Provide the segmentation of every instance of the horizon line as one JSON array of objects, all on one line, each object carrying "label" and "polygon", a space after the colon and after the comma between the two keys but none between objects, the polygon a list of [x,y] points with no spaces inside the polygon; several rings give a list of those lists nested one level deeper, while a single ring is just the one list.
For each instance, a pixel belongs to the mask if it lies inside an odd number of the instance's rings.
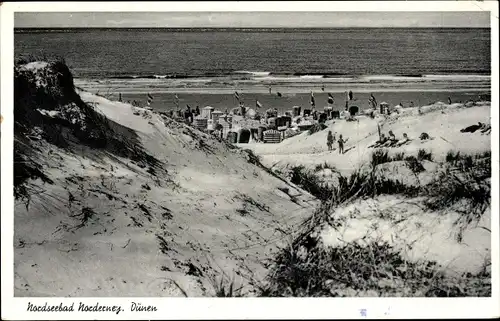
[{"label": "horizon line", "polygon": [[128,27],[99,27],[93,26],[87,27],[73,26],[63,27],[57,26],[59,27],[14,27],[14,30],[25,29],[491,29],[491,26],[483,27],[485,26],[470,26],[466,27],[458,26],[448,26],[444,27],[438,26],[412,26],[408,27],[392,26],[375,26],[371,27],[367,26],[353,26],[319,27],[157,27],[153,26],[135,27],[136,26]]}]

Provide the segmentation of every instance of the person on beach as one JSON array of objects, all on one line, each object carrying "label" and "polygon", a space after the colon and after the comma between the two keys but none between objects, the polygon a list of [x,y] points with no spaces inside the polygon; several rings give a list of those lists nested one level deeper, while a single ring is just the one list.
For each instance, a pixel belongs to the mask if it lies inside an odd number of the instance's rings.
[{"label": "person on beach", "polygon": [[200,110],[199,105],[197,105],[195,111],[195,115],[198,116],[200,115]]},{"label": "person on beach", "polygon": [[399,147],[406,144],[410,142],[412,140],[408,137],[407,133],[403,133],[403,139],[395,145],[397,146],[395,147]]},{"label": "person on beach", "polygon": [[270,85],[269,87],[269,94],[273,93],[272,92],[272,89]]},{"label": "person on beach", "polygon": [[412,100],[410,103],[410,107],[414,107],[414,104]]},{"label": "person on beach", "polygon": [[452,101],[450,97],[448,97],[448,104],[451,105],[452,103]]},{"label": "person on beach", "polygon": [[191,109],[189,105],[187,105],[187,107],[184,113],[184,116],[186,123],[191,123],[192,121],[192,114]]},{"label": "person on beach", "polygon": [[119,93],[119,102],[122,102],[122,95],[123,94]]},{"label": "person on beach", "polygon": [[349,91],[348,96],[349,96],[349,100],[352,101],[353,99],[353,92],[351,91]]},{"label": "person on beach", "polygon": [[396,145],[398,141],[395,136],[392,130],[390,130],[389,133],[387,142],[386,142],[380,146],[383,147],[391,147]]},{"label": "person on beach", "polygon": [[344,141],[342,134],[340,134],[338,142],[339,150],[339,154],[343,154],[344,152],[344,145],[347,141],[349,139],[345,139]]},{"label": "person on beach", "polygon": [[333,149],[334,135],[333,137],[332,131],[329,131],[327,137],[327,143],[328,151],[332,151]]},{"label": "person on beach", "polygon": [[370,148],[377,148],[388,141],[388,138],[384,135],[386,134],[381,133],[380,136],[379,140],[377,141],[373,144],[367,147]]}]

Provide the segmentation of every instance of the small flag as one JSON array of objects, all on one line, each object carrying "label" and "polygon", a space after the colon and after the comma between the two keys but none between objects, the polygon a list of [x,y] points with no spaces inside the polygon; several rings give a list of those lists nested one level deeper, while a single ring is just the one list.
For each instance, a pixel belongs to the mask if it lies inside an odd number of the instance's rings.
[{"label": "small flag", "polygon": [[311,93],[311,98],[310,102],[313,107],[315,107],[315,101],[314,96],[312,91]]},{"label": "small flag", "polygon": [[257,100],[256,101],[256,107],[258,108],[262,108],[262,104]]},{"label": "small flag", "polygon": [[237,100],[240,101],[240,97],[237,91],[235,91],[234,95]]},{"label": "small flag", "polygon": [[153,100],[153,96],[149,93],[147,95],[147,105],[149,106]]},{"label": "small flag", "polygon": [[332,104],[334,103],[334,99],[331,93],[328,93],[328,104]]},{"label": "small flag", "polygon": [[370,96],[370,101],[372,104],[373,108],[376,108],[377,104],[377,102],[374,96],[373,95],[372,93]]}]

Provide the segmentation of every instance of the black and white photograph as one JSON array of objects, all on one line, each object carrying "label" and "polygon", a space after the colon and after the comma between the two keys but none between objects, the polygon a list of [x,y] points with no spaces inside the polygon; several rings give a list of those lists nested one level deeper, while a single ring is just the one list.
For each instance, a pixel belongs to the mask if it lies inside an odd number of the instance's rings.
[{"label": "black and white photograph", "polygon": [[[492,24],[498,37],[498,10],[490,0],[455,11],[451,3],[440,10],[409,10],[363,11],[363,4],[337,11],[334,2],[324,2],[308,12],[307,2],[289,12],[285,1],[275,10],[221,10],[223,4],[201,12],[186,2],[180,11],[145,6],[142,11],[127,11],[124,3],[114,11],[84,10],[14,10],[11,29],[2,28],[2,42],[8,32],[13,44],[8,55],[2,51],[2,98],[13,97],[2,102],[2,229],[12,221],[9,244],[2,244],[2,267],[12,266],[11,289],[14,298],[145,298],[145,302],[123,305],[125,311],[147,311],[147,298],[441,298],[445,297],[490,298],[498,295],[498,202],[492,202],[492,188],[498,196],[498,104],[498,79],[498,49],[493,50]],[[23,311],[44,311],[32,302]],[[12,262],[4,261],[4,250],[9,247]],[[8,138],[10,154],[3,153]],[[10,214],[4,200],[10,198]]]}]

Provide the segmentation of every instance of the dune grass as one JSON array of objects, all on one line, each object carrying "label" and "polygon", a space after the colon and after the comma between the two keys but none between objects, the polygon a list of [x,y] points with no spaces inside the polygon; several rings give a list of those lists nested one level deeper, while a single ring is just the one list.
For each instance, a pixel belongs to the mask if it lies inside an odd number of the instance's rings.
[{"label": "dune grass", "polygon": [[431,261],[411,262],[402,258],[399,252],[386,243],[380,242],[373,242],[368,244],[350,243],[340,247],[328,248],[319,246],[309,250],[302,244],[290,249],[283,250],[276,258],[276,265],[269,275],[265,289],[261,291],[261,296],[271,297],[301,297],[372,296],[447,297],[470,296],[486,297],[491,295],[491,283],[483,281],[489,277],[487,273],[483,272],[476,276],[465,274],[458,277],[450,277],[443,274],[436,263]]},{"label": "dune grass", "polygon": [[[40,178],[45,182],[51,181],[43,172],[43,168],[37,159],[40,155],[42,146],[48,144],[77,153],[84,153],[88,158],[97,155],[97,150],[104,150],[114,155],[130,159],[142,168],[148,167],[152,172],[157,173],[162,171],[161,162],[145,151],[139,140],[137,133],[130,129],[110,120],[96,111],[94,106],[84,102],[76,92],[71,72],[63,59],[53,59],[48,61],[46,67],[36,70],[22,67],[21,63],[40,60],[38,56],[19,59],[14,71],[14,149],[15,153],[14,174],[14,190],[16,199],[23,199],[27,205],[29,201],[29,192],[26,188],[25,184],[28,179]],[[56,116],[50,116],[39,111],[41,110],[53,112]]]},{"label": "dune grass", "polygon": [[450,152],[447,158],[448,167],[427,186],[409,186],[389,178],[378,178],[373,174],[376,166],[389,162],[403,160],[416,173],[425,170],[420,161],[433,161],[433,154],[421,149],[416,156],[406,156],[401,153],[391,158],[385,150],[374,152],[371,161],[372,169],[363,171],[359,170],[346,177],[340,174],[337,186],[327,187],[310,171],[301,166],[297,166],[292,169],[292,177],[294,182],[322,200],[322,205],[301,227],[301,232],[288,246],[284,247],[274,259],[273,265],[264,285],[258,285],[260,296],[270,297],[281,296],[311,297],[320,296],[388,296],[434,297],[462,297],[467,296],[486,297],[491,295],[491,276],[485,266],[481,272],[475,275],[468,273],[456,276],[445,275],[442,268],[436,262],[428,261],[412,262],[404,260],[400,253],[388,244],[383,242],[361,243],[347,243],[342,247],[327,248],[322,245],[317,233],[324,224],[335,226],[335,218],[331,217],[332,210],[336,207],[362,197],[372,197],[382,194],[397,194],[406,197],[422,196],[425,200],[424,208],[435,211],[453,208],[462,214],[456,224],[461,232],[472,222],[479,220],[489,206],[490,202],[491,153],[485,153],[469,156],[458,155]]}]

